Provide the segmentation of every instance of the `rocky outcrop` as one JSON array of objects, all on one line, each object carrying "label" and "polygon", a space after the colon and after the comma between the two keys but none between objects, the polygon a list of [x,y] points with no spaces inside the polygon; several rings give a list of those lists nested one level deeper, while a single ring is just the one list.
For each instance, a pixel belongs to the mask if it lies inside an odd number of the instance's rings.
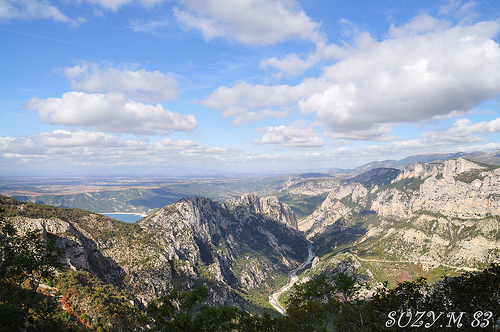
[{"label": "rocky outcrop", "polygon": [[263,214],[267,216],[267,217],[296,229],[298,228],[297,221],[294,211],[287,204],[281,203],[276,196],[261,198],[253,194],[247,194],[232,198],[223,205],[239,218],[247,218],[252,215]]},{"label": "rocky outcrop", "polygon": [[424,179],[433,176],[437,176],[440,174],[444,177],[451,177],[455,175],[475,169],[483,170],[486,167],[465,159],[459,158],[457,159],[447,160],[443,162],[417,163],[410,165],[404,169],[394,181],[399,181],[408,178],[419,178]]},{"label": "rocky outcrop", "polygon": [[413,212],[423,210],[457,218],[482,218],[492,215],[500,215],[500,170],[496,169],[487,171],[485,166],[462,159],[449,160],[442,163],[418,164],[412,165],[403,171],[394,183],[410,179],[425,179],[420,185],[418,189],[410,192],[401,188],[392,188],[379,192],[370,208],[381,215],[399,218],[409,218]]},{"label": "rocky outcrop", "polygon": [[[42,237],[46,237],[50,234],[56,237],[56,244],[58,248],[63,249],[64,253],[62,259],[63,263],[72,269],[89,271],[97,276],[104,281],[119,286],[124,286],[123,282],[126,272],[113,258],[106,254],[99,244],[91,234],[78,223],[73,223],[56,218],[38,218],[34,219],[22,217],[16,217],[9,219],[21,233],[30,230],[41,230]],[[96,216],[91,214],[85,217],[91,221]]]},{"label": "rocky outcrop", "polygon": [[[77,214],[74,210],[54,208],[44,209],[42,205],[23,203],[7,198],[0,200],[13,216],[8,218],[21,230],[40,229],[45,236],[50,234],[56,237],[58,246],[66,251],[63,261],[69,268],[88,271],[111,283],[129,289],[146,302],[171,287],[188,288],[208,282],[212,301],[220,305],[234,305],[245,309],[249,304],[240,294],[265,283],[272,286],[277,275],[286,276],[288,270],[299,265],[306,258],[308,242],[298,230],[295,215],[291,209],[274,197],[260,198],[254,195],[244,195],[223,203],[200,197],[186,198],[162,208],[135,224],[123,223],[101,215],[79,210]],[[55,215],[56,216],[35,218],[31,215]]]},{"label": "rocky outcrop", "polygon": [[[299,229],[307,234],[308,238],[311,238],[318,234],[320,234],[340,220],[349,220],[352,216],[356,209],[353,210],[353,206],[361,206],[366,204],[366,199],[368,191],[362,184],[354,182],[349,183],[338,187],[331,191],[318,209],[317,209],[309,216],[299,221]],[[341,227],[345,227],[344,223]]]},{"label": "rocky outcrop", "polygon": [[292,210],[274,197],[260,198],[254,195],[243,195],[222,203],[201,197],[187,198],[159,210],[139,222],[140,226],[151,235],[151,239],[160,248],[164,248],[162,254],[169,260],[183,262],[186,275],[192,278],[197,278],[200,265],[208,266],[214,278],[233,288],[252,288],[258,286],[267,279],[272,271],[280,271],[284,273],[298,264],[305,257],[307,245],[305,239],[296,229],[296,219]]},{"label": "rocky outcrop", "polygon": [[386,262],[407,262],[430,267],[445,266],[451,268],[474,269],[500,259],[500,171],[497,167],[481,164],[459,158],[440,162],[413,164],[398,173],[392,173],[393,178],[390,182],[382,181],[384,173],[377,171],[348,180],[341,181],[340,186],[332,191],[318,209],[309,216],[299,221],[299,229],[307,232],[309,238],[313,239],[317,247],[324,251],[341,245],[378,257],[373,261]]}]

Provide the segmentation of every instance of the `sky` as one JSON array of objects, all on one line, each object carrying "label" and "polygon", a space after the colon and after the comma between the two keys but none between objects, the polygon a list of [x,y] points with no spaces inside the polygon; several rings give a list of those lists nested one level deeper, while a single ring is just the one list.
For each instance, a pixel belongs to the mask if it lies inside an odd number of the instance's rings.
[{"label": "sky", "polygon": [[264,172],[353,168],[375,160],[399,159],[419,153],[490,151],[500,149],[500,1],[420,0],[75,0],[0,0],[0,174],[6,176],[169,175],[174,174]]}]

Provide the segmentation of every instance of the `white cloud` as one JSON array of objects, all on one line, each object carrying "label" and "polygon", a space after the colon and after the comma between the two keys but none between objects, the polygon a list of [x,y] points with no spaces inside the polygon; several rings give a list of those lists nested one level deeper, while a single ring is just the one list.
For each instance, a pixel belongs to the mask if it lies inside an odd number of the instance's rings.
[{"label": "white cloud", "polygon": [[[251,85],[247,83],[239,83],[232,87],[220,87],[202,103],[206,106],[219,109],[225,117],[244,118],[246,112],[258,113],[260,108],[278,107],[297,108],[305,115],[313,113],[316,117],[316,123],[325,126],[325,134],[338,138],[388,140],[391,125],[405,123],[417,123],[467,111],[485,101],[497,97],[500,93],[500,47],[494,39],[500,30],[500,23],[496,21],[485,21],[469,25],[463,24],[452,26],[449,22],[441,21],[427,15],[421,15],[401,27],[392,26],[386,39],[379,41],[364,32],[354,32],[352,43],[347,43],[329,55],[338,59],[335,63],[324,67],[322,77],[310,78],[297,85]],[[307,67],[291,64],[288,71],[301,70]],[[297,59],[292,55],[289,60],[293,62]]]},{"label": "white cloud", "polygon": [[65,75],[71,82],[72,88],[78,90],[85,92],[109,92],[118,93],[147,102],[162,102],[168,100],[175,99],[178,94],[178,76],[172,73],[165,74],[158,71],[147,71],[143,69],[133,70],[124,66],[117,68],[106,66],[103,67],[95,63],[85,63],[72,67],[67,67],[63,69]]},{"label": "white cloud", "polygon": [[[272,107],[285,108],[292,105],[302,98],[309,96],[315,92],[324,90],[328,88],[327,82],[323,79],[312,79],[306,80],[302,83],[294,86],[286,85],[276,85],[272,86],[264,85],[252,85],[244,82],[239,83],[232,87],[220,87],[216,90],[205,100],[201,102],[204,106],[220,110],[224,117],[230,117],[234,118],[236,124],[251,121],[259,120],[266,116],[282,116],[283,112],[277,112],[273,113],[268,110],[261,112],[262,107],[266,109]],[[249,114],[255,116],[248,116]]]},{"label": "white cloud", "polygon": [[367,162],[375,160],[394,159],[420,153],[454,152],[492,151],[500,148],[500,143],[486,143],[487,139],[484,135],[500,133],[500,118],[489,121],[485,121],[476,123],[472,123],[470,119],[459,119],[450,127],[423,133],[420,137],[414,139],[395,141],[385,145],[377,145],[373,144],[356,148],[350,148],[342,147],[331,151],[332,156],[346,158],[350,156],[351,160],[360,157],[364,158]]},{"label": "white cloud", "polygon": [[306,39],[314,37],[319,24],[312,21],[294,0],[279,1],[275,0],[177,0],[185,9],[175,8],[174,14],[178,21],[188,29],[199,30],[207,40],[219,37],[225,38],[252,45],[269,45],[293,39]]},{"label": "white cloud", "polygon": [[[332,131],[328,126],[324,131],[325,135],[336,139],[345,140],[366,140],[377,141],[381,142],[393,140],[395,138],[390,135],[391,131],[391,127],[390,124],[375,124],[368,129],[362,129],[358,130],[354,129],[347,132]],[[317,122],[318,125],[321,122]]]},{"label": "white cloud", "polygon": [[500,132],[500,118],[493,119],[493,120],[474,123],[469,119],[458,119],[453,126],[444,131],[432,131],[422,135],[422,139],[429,143],[434,142],[438,142],[442,144],[453,144],[458,145],[471,144],[485,141],[486,139],[483,135],[498,133]]},{"label": "white cloud", "polygon": [[274,57],[266,59],[260,62],[260,68],[269,69],[276,71],[275,75],[279,78],[286,76],[297,76],[314,67],[320,62],[326,60],[334,60],[340,58],[345,51],[340,47],[334,44],[328,44],[325,39],[318,37],[315,42],[316,48],[313,53],[300,55],[295,53],[289,54],[280,59]]},{"label": "white cloud", "polygon": [[240,162],[245,162],[253,157],[238,150],[227,149],[218,147],[207,147],[190,140],[183,140],[173,141],[168,137],[159,142],[150,143],[144,140],[138,140],[124,139],[100,132],[93,132],[78,130],[57,130],[51,132],[43,132],[37,136],[16,138],[8,137],[0,137],[0,160],[7,159],[12,163],[18,162],[39,164],[44,163],[55,165],[66,164],[95,166],[104,165],[125,165],[129,166],[136,165],[162,166],[169,165],[194,165],[205,166],[210,163],[229,162],[235,161]]},{"label": "white cloud", "polygon": [[165,134],[172,130],[187,131],[196,130],[198,123],[193,115],[184,115],[166,110],[160,105],[153,105],[136,102],[116,93],[102,94],[89,94],[81,92],[67,92],[60,98],[52,98],[44,99],[32,98],[27,107],[39,113],[41,121],[50,123],[91,128],[106,132],[131,133],[149,135]]},{"label": "white cloud", "polygon": [[[470,22],[476,20],[480,17],[480,14],[475,11],[474,8],[477,4],[475,1],[470,1],[464,4],[460,1],[455,0],[451,0],[447,5],[441,6],[439,13],[445,15],[453,15],[454,18],[463,22]],[[484,2],[489,6],[489,5],[485,0]]]},{"label": "white cloud", "polygon": [[111,135],[100,132],[91,132],[79,130],[77,131],[73,131],[58,129],[49,133],[41,133],[37,139],[38,142],[44,146],[49,147],[71,147],[84,146],[88,147],[93,146],[118,147],[123,145],[121,140]]},{"label": "white cloud", "polygon": [[158,4],[163,2],[167,0],[84,0],[92,4],[96,4],[110,10],[115,11],[124,6],[131,4],[138,4],[147,7],[151,7]]},{"label": "white cloud", "polygon": [[74,19],[68,17],[57,8],[46,1],[28,0],[0,0],[0,19],[46,19],[69,24],[73,26],[77,26],[86,21],[82,18]]},{"label": "white cloud", "polygon": [[444,29],[435,24],[421,24],[421,20],[417,18],[414,26],[407,26],[402,30],[397,30],[396,37],[380,42],[373,40],[358,48],[355,54],[327,68],[324,76],[333,83],[327,91],[314,94],[298,104],[304,113],[315,112],[319,121],[326,123],[329,131],[347,134],[354,130],[371,130],[380,124],[417,122],[439,116],[443,116],[455,111],[465,111],[485,101],[496,97],[500,92],[500,47],[492,38],[499,32],[499,22],[483,22],[470,26],[460,26]]},{"label": "white cloud", "polygon": [[283,73],[289,76],[295,76],[301,74],[305,71],[313,67],[317,63],[310,57],[304,60],[299,55],[295,54],[289,54],[283,58],[279,59],[275,57],[269,58],[260,62],[260,68],[270,68],[278,70],[279,72],[278,76],[282,76]]},{"label": "white cloud", "polygon": [[313,148],[319,148],[325,143],[315,132],[313,128],[305,128],[303,123],[296,123],[291,126],[285,126],[269,127],[259,130],[264,132],[262,139],[254,141],[254,144],[262,145],[263,144],[275,144],[284,147]]},{"label": "white cloud", "polygon": [[170,22],[166,19],[161,19],[163,20],[152,20],[148,21],[132,20],[130,23],[130,27],[133,31],[138,32],[142,32],[151,33],[158,29],[158,28],[168,26]]}]

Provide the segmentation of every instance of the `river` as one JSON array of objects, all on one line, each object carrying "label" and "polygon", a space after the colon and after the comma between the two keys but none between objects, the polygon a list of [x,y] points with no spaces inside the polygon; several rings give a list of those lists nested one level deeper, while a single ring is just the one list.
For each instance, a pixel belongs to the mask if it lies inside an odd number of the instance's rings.
[{"label": "river", "polygon": [[279,312],[284,316],[286,315],[286,311],[280,304],[278,300],[279,296],[283,293],[291,289],[292,286],[298,281],[297,272],[302,269],[309,264],[310,264],[314,257],[314,254],[312,249],[312,245],[309,245],[308,250],[308,259],[302,264],[298,267],[290,271],[288,275],[289,279],[288,283],[284,286],[278,290],[272,293],[269,297],[269,303]]}]

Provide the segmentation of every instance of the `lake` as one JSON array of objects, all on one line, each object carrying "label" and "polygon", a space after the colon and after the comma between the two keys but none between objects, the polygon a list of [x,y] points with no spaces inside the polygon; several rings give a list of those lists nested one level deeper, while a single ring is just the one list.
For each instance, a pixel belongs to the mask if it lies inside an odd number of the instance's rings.
[{"label": "lake", "polygon": [[134,223],[139,220],[143,218],[143,216],[138,214],[126,213],[102,213],[102,214],[118,220],[130,223]]}]

